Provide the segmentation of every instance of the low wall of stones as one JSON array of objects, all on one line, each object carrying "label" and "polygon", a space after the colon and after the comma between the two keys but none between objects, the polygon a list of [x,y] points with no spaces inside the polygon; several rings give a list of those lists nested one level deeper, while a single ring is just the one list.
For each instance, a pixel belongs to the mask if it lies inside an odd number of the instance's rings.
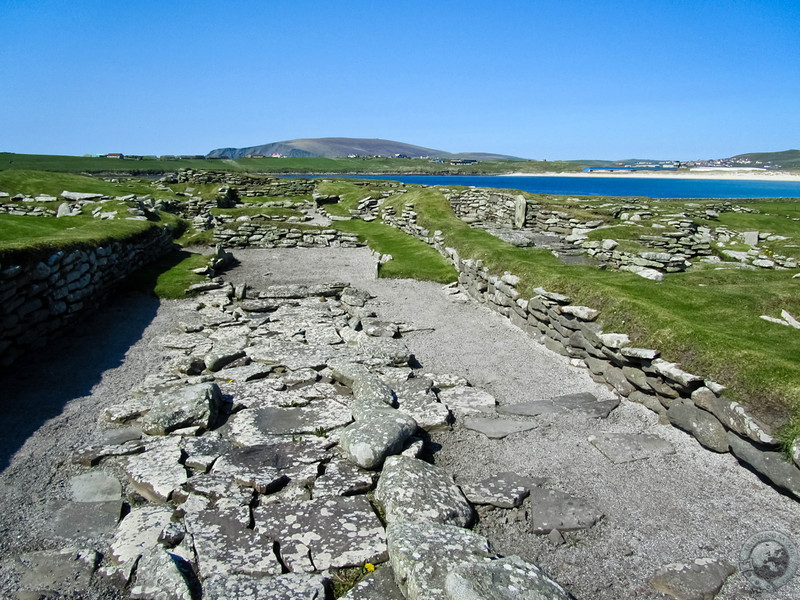
[{"label": "low wall of stones", "polygon": [[432,234],[418,226],[412,206],[407,205],[400,217],[385,215],[385,222],[427,242],[452,262],[459,273],[459,284],[474,298],[508,319],[551,350],[568,357],[574,365],[588,368],[594,380],[608,385],[623,397],[638,403],[659,414],[661,419],[691,434],[706,448],[715,452],[730,452],[776,486],[800,499],[800,440],[796,440],[793,449],[793,461],[787,461],[779,450],[780,444],[771,431],[740,404],[725,397],[723,386],[711,380],[682,370],[678,364],[662,359],[658,350],[632,347],[626,334],[604,332],[598,319],[600,312],[590,307],[574,305],[568,296],[537,288],[533,298],[523,298],[517,290],[518,277],[508,272],[501,276],[493,274],[479,260],[461,259],[456,250],[446,247],[440,232]]},{"label": "low wall of stones", "polygon": [[197,171],[190,169],[182,169],[175,174],[167,175],[161,179],[161,183],[186,183],[198,185],[215,183],[232,187],[247,187],[247,196],[292,196],[310,194],[314,191],[317,182],[313,179],[291,178],[280,178],[268,176],[249,175],[216,171]]},{"label": "low wall of stones", "polygon": [[24,216],[46,216],[55,217],[57,213],[55,210],[44,208],[40,206],[27,206],[14,203],[0,203],[0,214],[8,214]]},{"label": "low wall of stones", "polygon": [[342,247],[351,248],[365,246],[358,239],[358,235],[331,229],[316,229],[282,228],[272,225],[248,222],[236,228],[221,226],[216,228],[214,232],[214,243],[227,248],[245,248],[249,247],[264,248],[320,247]]},{"label": "low wall of stones", "polygon": [[456,215],[466,222],[476,226],[486,225],[490,224],[501,227],[516,228],[533,227],[537,209],[537,204],[523,197],[525,196],[491,191],[479,188],[475,188],[459,193],[444,193],[447,199]]},{"label": "low wall of stones", "polygon": [[7,367],[23,354],[42,347],[53,337],[63,331],[81,315],[97,307],[99,301],[119,282],[132,272],[170,250],[173,243],[173,233],[170,227],[152,229],[132,239],[113,242],[102,246],[55,252],[45,259],[27,264],[21,262],[4,261],[0,266],[0,366]]}]

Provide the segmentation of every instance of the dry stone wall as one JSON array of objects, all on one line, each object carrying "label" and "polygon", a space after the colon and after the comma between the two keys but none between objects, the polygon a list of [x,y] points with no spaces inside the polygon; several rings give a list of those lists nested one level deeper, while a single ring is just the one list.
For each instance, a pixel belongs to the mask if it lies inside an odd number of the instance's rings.
[{"label": "dry stone wall", "polygon": [[357,247],[365,245],[358,240],[358,235],[331,229],[315,229],[283,228],[271,225],[249,221],[242,224],[236,223],[239,227],[227,226],[217,227],[214,232],[214,243],[227,248],[243,248],[247,247],[270,248],[315,247]]},{"label": "dry stone wall", "polygon": [[118,241],[96,247],[54,252],[45,259],[26,264],[21,261],[4,261],[0,267],[0,366],[8,366],[22,354],[44,346],[51,337],[63,331],[79,316],[97,306],[98,301],[116,284],[135,270],[167,252],[172,246],[173,237],[171,227],[152,229],[134,239]]},{"label": "dry stone wall", "polygon": [[159,181],[164,184],[185,183],[196,185],[212,183],[234,187],[248,187],[248,195],[255,196],[291,196],[311,194],[316,186],[316,179],[283,178],[210,171],[197,171],[190,169],[181,169],[175,174],[168,174]]}]

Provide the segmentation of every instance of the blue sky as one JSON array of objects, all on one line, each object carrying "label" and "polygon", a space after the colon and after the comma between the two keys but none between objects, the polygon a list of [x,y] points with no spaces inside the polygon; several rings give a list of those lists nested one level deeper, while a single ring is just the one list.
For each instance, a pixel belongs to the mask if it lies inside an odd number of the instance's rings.
[{"label": "blue sky", "polygon": [[391,139],[454,152],[486,151],[539,159],[708,158],[800,148],[800,1],[788,0],[590,2],[565,0],[377,2],[271,1],[77,1],[0,0],[0,151],[47,154],[122,153],[139,154],[200,154],[217,147],[241,147],[295,138],[339,136]]}]

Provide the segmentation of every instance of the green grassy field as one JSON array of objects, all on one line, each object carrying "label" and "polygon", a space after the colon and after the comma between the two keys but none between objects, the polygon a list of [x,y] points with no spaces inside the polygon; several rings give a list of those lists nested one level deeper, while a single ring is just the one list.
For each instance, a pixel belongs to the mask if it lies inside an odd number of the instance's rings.
[{"label": "green grassy field", "polygon": [[365,174],[487,174],[522,172],[526,173],[579,171],[597,161],[483,161],[470,165],[451,165],[447,163],[433,163],[425,159],[363,158],[286,158],[190,159],[168,160],[152,159],[132,160],[68,156],[0,153],[0,171],[12,170],[49,171],[68,173],[154,173],[173,172],[182,168],[259,173],[289,174],[298,173]]}]

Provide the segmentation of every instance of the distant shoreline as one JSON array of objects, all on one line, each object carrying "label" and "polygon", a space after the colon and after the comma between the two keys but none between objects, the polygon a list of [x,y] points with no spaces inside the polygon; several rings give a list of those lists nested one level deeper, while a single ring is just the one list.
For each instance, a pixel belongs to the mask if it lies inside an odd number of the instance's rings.
[{"label": "distant shoreline", "polygon": [[709,170],[675,171],[628,171],[609,173],[611,172],[569,172],[513,173],[499,174],[500,177],[539,177],[543,176],[556,177],[616,178],[647,178],[680,179],[736,180],[767,181],[800,181],[800,174],[779,171],[723,170],[711,169]]}]

